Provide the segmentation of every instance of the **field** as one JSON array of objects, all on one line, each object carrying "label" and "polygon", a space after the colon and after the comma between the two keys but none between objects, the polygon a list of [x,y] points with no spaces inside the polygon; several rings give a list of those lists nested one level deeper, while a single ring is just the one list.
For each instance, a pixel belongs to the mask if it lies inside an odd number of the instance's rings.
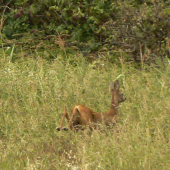
[{"label": "field", "polygon": [[[80,56],[72,60],[63,61],[59,58],[49,62],[39,57],[35,59],[31,57],[19,59],[13,63],[8,57],[1,57],[0,62],[0,164],[0,169],[5,170],[17,170],[21,169],[32,170],[38,169],[45,170],[63,170],[67,169],[74,170],[106,170],[120,169],[127,170],[131,169],[138,170],[166,170],[170,169],[170,71],[170,64],[168,60],[160,61],[149,66],[143,64],[140,68],[136,69],[132,63],[126,63],[117,61],[117,64],[112,64],[107,61],[97,61],[97,64],[87,62],[83,57]],[[124,93],[127,99],[119,108],[119,116],[120,122],[110,131],[106,129],[106,132],[95,131],[91,134],[87,131],[75,133],[70,131],[66,132],[59,132],[55,129],[60,123],[64,108],[67,107],[69,111],[74,104],[83,104],[97,112],[106,112],[110,108],[111,96],[109,92],[109,81],[119,79],[121,85],[121,89]]]}]

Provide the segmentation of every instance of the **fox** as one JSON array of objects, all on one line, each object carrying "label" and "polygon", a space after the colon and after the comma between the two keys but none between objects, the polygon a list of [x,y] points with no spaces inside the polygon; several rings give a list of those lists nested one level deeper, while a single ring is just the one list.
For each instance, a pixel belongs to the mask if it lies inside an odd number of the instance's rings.
[{"label": "fox", "polygon": [[[109,87],[110,92],[112,97],[111,100],[111,105],[109,111],[105,113],[99,113],[95,112],[89,108],[83,105],[75,105],[72,107],[70,115],[68,113],[67,109],[65,108],[60,127],[57,127],[57,130],[60,131],[62,130],[67,131],[70,129],[74,131],[83,130],[89,127],[90,129],[91,130],[96,128],[98,124],[102,124],[103,123],[107,126],[114,125],[114,124],[119,122],[118,115],[118,105],[126,100],[126,98],[122,92],[121,93],[119,82],[117,79],[115,82],[111,81]],[[66,118],[68,122],[68,123],[67,127],[63,127],[65,119]]]}]

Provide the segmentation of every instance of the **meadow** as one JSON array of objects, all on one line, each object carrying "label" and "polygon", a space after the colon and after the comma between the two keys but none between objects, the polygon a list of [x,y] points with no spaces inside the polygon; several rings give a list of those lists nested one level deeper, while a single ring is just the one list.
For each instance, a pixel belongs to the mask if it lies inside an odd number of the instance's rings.
[{"label": "meadow", "polygon": [[[21,58],[14,62],[7,57],[1,57],[0,62],[0,169],[5,170],[16,170],[21,169],[30,170],[34,170],[38,169],[45,170],[111,170],[121,169],[126,170],[132,169],[137,170],[166,170],[170,169],[170,70],[170,63],[168,59],[149,65],[142,64],[140,68],[134,67],[133,63],[127,63],[118,59],[116,64],[105,61],[98,60],[97,64],[88,62],[81,56],[63,61],[60,57],[50,62],[40,57],[35,58],[31,57]],[[119,108],[119,122],[111,131],[106,129],[106,133],[96,130],[89,134],[88,130],[81,132],[75,133],[71,131],[56,131],[56,127],[60,126],[61,117],[66,106],[70,112],[73,105],[77,104],[81,104],[86,106],[97,112],[107,112],[110,106],[111,98],[109,91],[109,82],[117,79],[120,81],[120,86],[127,99]]]}]

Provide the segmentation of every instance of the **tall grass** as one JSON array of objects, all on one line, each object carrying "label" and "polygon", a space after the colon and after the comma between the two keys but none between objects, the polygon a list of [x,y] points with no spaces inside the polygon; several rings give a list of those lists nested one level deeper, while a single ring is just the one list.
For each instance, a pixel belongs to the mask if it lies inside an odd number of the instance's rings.
[{"label": "tall grass", "polygon": [[[120,66],[111,64],[107,62],[103,62],[101,67],[94,67],[90,64],[80,57],[73,62],[63,62],[59,58],[50,63],[40,58],[34,59],[29,59],[21,59],[13,63],[9,62],[7,58],[0,59],[0,160],[0,169],[6,170],[21,169],[42,169],[47,170],[58,169],[85,170],[94,169],[98,170],[113,169],[142,169],[146,170],[153,169],[170,169],[170,145],[169,141],[170,135],[170,64],[165,61],[162,65],[161,61],[156,65],[147,66],[143,65],[142,70],[135,69],[131,64],[124,63]],[[60,132],[56,131],[56,127],[60,124],[62,114],[65,107],[67,107],[69,111],[74,104],[83,104],[98,112],[106,112],[110,106],[111,97],[109,93],[109,82],[118,78],[120,80],[122,89],[128,99],[120,105],[119,116],[120,122],[116,127],[114,132],[101,133],[95,130],[90,136],[87,131],[78,133],[68,132]]]}]

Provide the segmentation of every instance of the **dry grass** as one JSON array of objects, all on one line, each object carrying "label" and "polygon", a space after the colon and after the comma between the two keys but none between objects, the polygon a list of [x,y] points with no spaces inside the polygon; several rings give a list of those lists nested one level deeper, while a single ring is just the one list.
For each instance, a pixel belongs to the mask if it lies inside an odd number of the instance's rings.
[{"label": "dry grass", "polygon": [[[159,64],[159,68],[153,65],[149,67],[143,66],[144,70],[138,70],[129,64],[123,63],[122,68],[106,62],[102,63],[102,67],[94,69],[80,57],[73,62],[73,64],[65,63],[58,59],[50,63],[40,58],[27,60],[21,59],[14,63],[9,62],[7,58],[0,61],[0,159],[0,169],[17,169],[42,169],[46,170],[59,169],[83,170],[90,169],[128,169],[159,169],[170,169],[169,149],[170,120],[169,109],[170,111],[170,66],[165,60],[164,67]],[[87,131],[78,133],[68,132],[57,132],[55,128],[59,125],[65,105],[69,110],[75,104],[82,104],[87,106],[98,112],[106,112],[110,105],[109,82],[118,78],[122,82],[121,86],[128,100],[120,106],[120,122],[113,132],[102,133],[95,130],[90,136]]]}]

